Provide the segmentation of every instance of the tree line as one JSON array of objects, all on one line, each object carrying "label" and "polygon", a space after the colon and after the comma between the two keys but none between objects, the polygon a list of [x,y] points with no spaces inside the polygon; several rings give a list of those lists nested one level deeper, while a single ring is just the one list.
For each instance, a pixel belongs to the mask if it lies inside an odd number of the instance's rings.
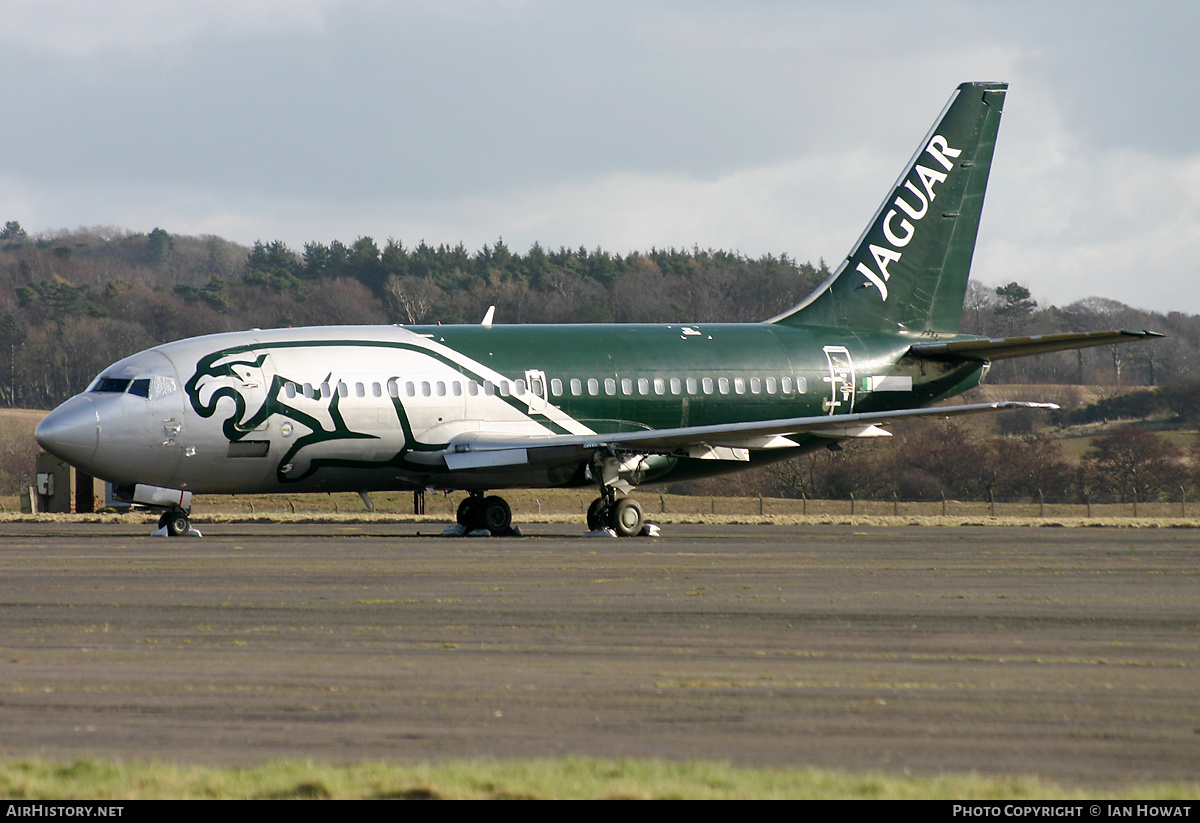
[{"label": "tree line", "polygon": [[[1038,501],[1079,503],[1178,500],[1183,488],[1191,491],[1193,499],[1200,488],[1200,445],[1184,448],[1163,434],[1130,424],[1093,439],[1079,461],[1070,461],[1063,455],[1062,442],[1043,431],[1017,436],[997,436],[984,425],[947,420],[907,423],[891,443],[844,442],[840,451],[819,450],[762,470],[757,477],[737,479],[741,492],[819,499],[897,499],[905,501],[968,500]],[[710,493],[699,484],[689,490]]]}]

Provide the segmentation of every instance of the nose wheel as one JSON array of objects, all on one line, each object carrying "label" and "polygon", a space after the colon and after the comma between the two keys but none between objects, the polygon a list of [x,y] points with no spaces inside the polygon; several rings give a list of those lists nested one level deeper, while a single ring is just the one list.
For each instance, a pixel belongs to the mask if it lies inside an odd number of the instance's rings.
[{"label": "nose wheel", "polygon": [[191,529],[191,523],[187,512],[180,510],[168,510],[161,515],[158,522],[159,528],[165,528],[168,535],[173,537],[178,536],[186,536]]}]

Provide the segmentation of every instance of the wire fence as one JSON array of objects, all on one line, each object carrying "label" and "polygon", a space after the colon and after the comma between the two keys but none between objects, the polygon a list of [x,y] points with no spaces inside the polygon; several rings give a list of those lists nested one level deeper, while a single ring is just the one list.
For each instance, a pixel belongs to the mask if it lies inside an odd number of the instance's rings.
[{"label": "wire fence", "polygon": [[[956,517],[1065,518],[1177,518],[1200,517],[1200,500],[1190,499],[1186,489],[1180,488],[1171,499],[1135,500],[1131,495],[1122,500],[1111,495],[1090,495],[1081,500],[1031,499],[995,499],[980,501],[882,499],[813,499],[801,497],[740,496],[736,497],[666,494],[637,488],[633,494],[650,520],[657,514],[750,516],[763,515]],[[355,494],[309,494],[305,495],[197,496],[193,507],[196,513],[259,514],[354,514],[368,511],[365,501]],[[509,502],[515,519],[530,519],[541,516],[584,516],[596,494],[590,490],[510,490],[497,492]],[[452,520],[465,493],[437,493],[389,492],[371,494],[368,498],[375,513],[405,515],[420,514]]]}]

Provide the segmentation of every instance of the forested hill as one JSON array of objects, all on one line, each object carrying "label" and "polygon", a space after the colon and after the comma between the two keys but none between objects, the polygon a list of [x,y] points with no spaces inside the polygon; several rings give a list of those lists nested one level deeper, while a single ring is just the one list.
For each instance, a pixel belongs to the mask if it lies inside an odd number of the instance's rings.
[{"label": "forested hill", "polygon": [[[830,274],[824,262],[799,262],[784,255],[752,259],[734,251],[657,249],[620,255],[600,250],[532,247],[523,254],[509,249],[502,240],[474,251],[458,246],[406,245],[390,238],[382,247],[369,236],[351,242],[309,243],[297,251],[278,241],[246,247],[212,236],[176,236],[158,228],[143,234],[105,226],[30,236],[13,220],[0,229],[0,405],[47,409],[80,390],[108,363],[161,342],[219,331],[309,324],[475,322],[494,304],[498,323],[759,321],[793,305],[813,291]],[[1145,313],[1113,301],[1089,297],[1064,307],[1043,306],[1016,282],[998,289],[971,283],[962,330],[991,335],[1144,327],[1169,335],[1153,343],[1056,354],[997,364],[990,381],[1158,385],[1190,379],[1200,343],[1200,315]]]}]

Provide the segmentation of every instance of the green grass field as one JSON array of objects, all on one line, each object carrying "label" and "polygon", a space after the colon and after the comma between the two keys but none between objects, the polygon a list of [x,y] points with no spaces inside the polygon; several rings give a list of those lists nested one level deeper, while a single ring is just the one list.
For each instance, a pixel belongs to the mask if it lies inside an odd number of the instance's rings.
[{"label": "green grass field", "polygon": [[1096,786],[1067,786],[1032,777],[984,777],[973,775],[948,775],[933,777],[897,777],[871,773],[855,774],[803,768],[745,768],[703,761],[609,760],[570,757],[561,759],[500,761],[485,760],[405,765],[374,763],[345,766],[286,761],[241,768],[217,768],[141,762],[123,763],[81,759],[65,764],[39,760],[11,760],[0,763],[0,797],[23,800],[250,799],[869,799],[1048,800],[1120,799],[1193,800],[1200,798],[1200,783],[1154,783]]}]

